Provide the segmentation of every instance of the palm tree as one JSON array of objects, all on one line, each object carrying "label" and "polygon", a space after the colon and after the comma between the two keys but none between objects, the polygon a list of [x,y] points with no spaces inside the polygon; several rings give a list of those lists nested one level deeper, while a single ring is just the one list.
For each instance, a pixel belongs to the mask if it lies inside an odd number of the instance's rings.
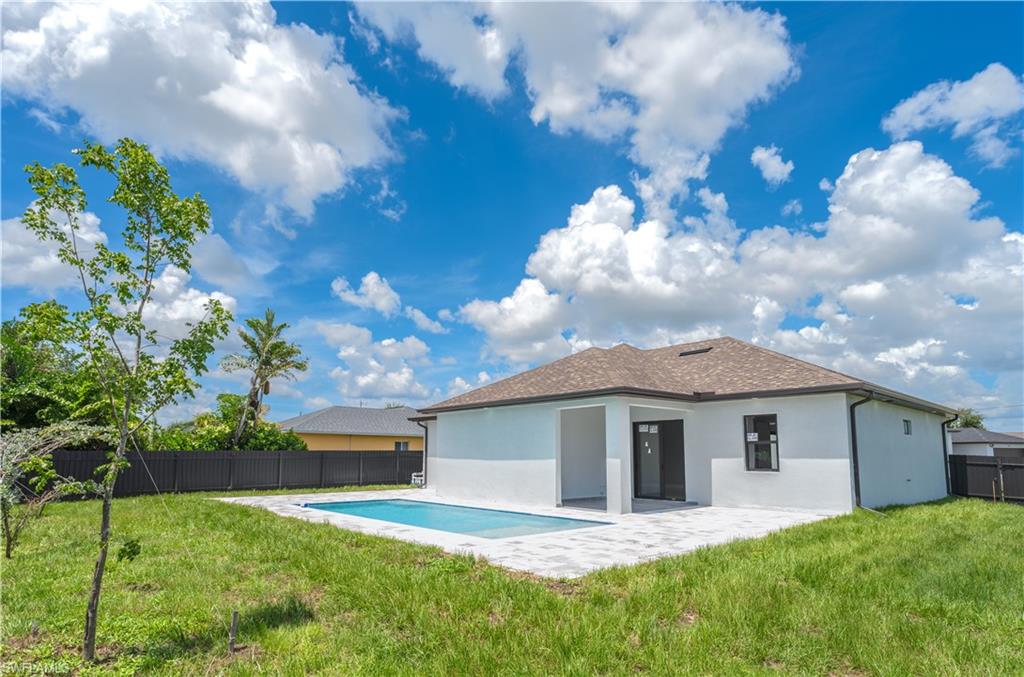
[{"label": "palm tree", "polygon": [[236,449],[251,419],[253,425],[258,423],[262,410],[262,399],[270,390],[270,380],[275,379],[295,380],[297,372],[307,371],[308,362],[302,355],[301,348],[296,344],[285,341],[281,336],[288,327],[287,323],[275,324],[275,313],[268,308],[263,319],[251,318],[244,322],[250,332],[240,327],[238,333],[246,351],[226,356],[221,363],[222,368],[228,372],[245,370],[251,372],[250,385],[246,403],[242,408],[232,439],[233,445]]}]

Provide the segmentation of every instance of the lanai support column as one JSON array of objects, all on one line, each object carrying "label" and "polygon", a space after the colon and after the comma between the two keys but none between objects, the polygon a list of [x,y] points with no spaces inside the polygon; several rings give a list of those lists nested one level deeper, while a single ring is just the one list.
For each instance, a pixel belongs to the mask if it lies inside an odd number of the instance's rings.
[{"label": "lanai support column", "polygon": [[628,403],[620,398],[614,398],[605,406],[606,474],[607,500],[607,512],[614,514],[626,514],[632,512],[632,496],[633,492],[630,409]]}]

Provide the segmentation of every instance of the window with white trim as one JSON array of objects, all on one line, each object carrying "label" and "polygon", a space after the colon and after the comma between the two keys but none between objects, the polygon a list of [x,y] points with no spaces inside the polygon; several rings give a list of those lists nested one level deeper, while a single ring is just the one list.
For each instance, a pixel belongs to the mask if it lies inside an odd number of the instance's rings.
[{"label": "window with white trim", "polygon": [[409,451],[409,441],[397,441],[394,443],[395,451]]},{"label": "window with white trim", "polygon": [[911,420],[903,419],[902,424],[903,422],[903,431],[904,435],[912,435],[912,424]]},{"label": "window with white trim", "polygon": [[777,415],[771,413],[763,415],[750,415],[744,416],[744,424],[746,455],[746,467],[748,471],[779,471],[778,448],[778,438]]}]

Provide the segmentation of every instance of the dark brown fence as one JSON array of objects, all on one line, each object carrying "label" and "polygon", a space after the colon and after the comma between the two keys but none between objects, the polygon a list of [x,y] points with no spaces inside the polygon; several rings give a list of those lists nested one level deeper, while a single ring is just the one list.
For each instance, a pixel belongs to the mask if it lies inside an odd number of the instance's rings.
[{"label": "dark brown fence", "polygon": [[951,493],[955,495],[1011,501],[1024,502],[1024,460],[972,455],[949,455]]},{"label": "dark brown fence", "polygon": [[[378,484],[410,484],[412,473],[422,471],[422,453],[409,451],[349,451],[327,452],[294,451],[276,452],[184,452],[162,451],[129,454],[130,467],[121,472],[115,485],[115,496],[124,496],[165,492],[180,492],[291,488],[307,488]],[[59,451],[54,453],[54,465],[58,474],[80,480],[96,479],[95,470],[109,461],[103,451]]]}]

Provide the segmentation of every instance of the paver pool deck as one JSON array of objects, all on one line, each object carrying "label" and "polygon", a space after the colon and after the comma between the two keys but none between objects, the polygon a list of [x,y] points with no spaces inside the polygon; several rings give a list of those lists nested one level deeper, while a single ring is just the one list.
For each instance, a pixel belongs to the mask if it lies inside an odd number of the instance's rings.
[{"label": "paver pool deck", "polygon": [[[437,496],[429,489],[392,490],[276,495],[222,498],[217,500],[266,509],[279,515],[328,524],[358,532],[440,547],[450,553],[471,554],[503,567],[553,578],[575,578],[606,567],[635,564],[654,559],[687,553],[700,548],[742,539],[756,538],[781,529],[826,518],[831,514],[748,508],[732,508],[667,503],[660,509],[624,515],[614,515],[592,510],[564,507],[550,508],[469,501]],[[379,500],[404,499],[470,507],[527,512],[531,514],[607,522],[593,527],[495,539],[491,539],[416,527],[304,507],[305,503]]]}]

